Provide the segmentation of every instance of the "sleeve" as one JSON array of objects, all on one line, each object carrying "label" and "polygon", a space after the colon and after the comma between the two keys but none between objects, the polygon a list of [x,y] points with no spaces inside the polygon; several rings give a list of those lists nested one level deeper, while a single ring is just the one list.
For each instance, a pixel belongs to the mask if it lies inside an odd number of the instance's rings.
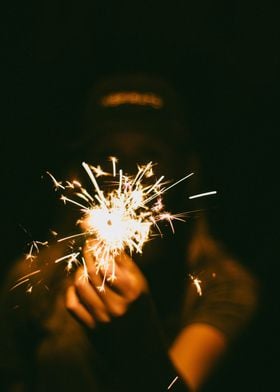
[{"label": "sleeve", "polygon": [[143,294],[131,306],[126,315],[116,319],[111,323],[107,325],[103,325],[99,330],[93,332],[91,337],[97,350],[99,357],[104,362],[104,376],[108,378],[108,374],[110,374],[110,384],[114,385],[114,390],[133,391],[138,392],[148,390],[155,392],[161,392],[169,390],[175,392],[187,392],[189,389],[173,366],[171,361],[168,356],[164,338],[159,324],[152,298],[147,294]]},{"label": "sleeve", "polygon": [[[196,261],[194,268],[196,272],[191,276],[190,285],[187,292],[183,318],[184,324],[203,323],[211,325],[221,331],[230,341],[239,335],[242,331],[252,319],[256,311],[258,299],[258,286],[257,281],[252,274],[248,271],[237,261],[231,258],[219,248],[211,247],[209,252],[203,253]],[[200,285],[201,292],[199,292],[196,282]],[[198,282],[194,280],[197,277]]]}]

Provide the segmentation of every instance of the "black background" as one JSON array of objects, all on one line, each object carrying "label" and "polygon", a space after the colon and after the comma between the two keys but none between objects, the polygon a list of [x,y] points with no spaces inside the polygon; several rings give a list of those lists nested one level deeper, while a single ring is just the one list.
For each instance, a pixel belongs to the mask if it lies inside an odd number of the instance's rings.
[{"label": "black background", "polygon": [[279,357],[278,334],[279,329],[278,282],[279,278],[278,225],[278,188],[279,176],[277,162],[278,151],[277,136],[279,128],[278,114],[279,100],[279,10],[261,1],[250,2],[238,0],[234,2],[201,0],[194,2],[183,1],[138,3],[123,1],[69,1],[50,0],[38,2],[34,8],[27,4],[12,3],[2,12],[3,44],[2,94],[1,169],[2,225],[1,229],[2,247],[1,267],[4,274],[10,263],[24,251],[25,244],[29,239],[19,225],[31,231],[33,238],[44,239],[47,224],[52,222],[51,208],[54,198],[49,186],[41,177],[45,170],[53,170],[65,161],[63,146],[65,138],[71,139],[78,128],[88,89],[101,76],[116,72],[146,71],[162,75],[172,82],[188,103],[189,122],[204,168],[206,181],[214,189],[219,189],[215,222],[217,232],[230,250],[256,274],[260,282],[260,308],[253,325],[234,352],[213,390],[265,391],[274,390],[273,385],[278,382]]}]

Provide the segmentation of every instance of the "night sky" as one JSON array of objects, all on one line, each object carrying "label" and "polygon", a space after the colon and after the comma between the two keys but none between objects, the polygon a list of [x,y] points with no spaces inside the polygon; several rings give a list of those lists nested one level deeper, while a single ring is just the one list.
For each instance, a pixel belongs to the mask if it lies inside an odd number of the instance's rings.
[{"label": "night sky", "polygon": [[2,48],[2,84],[1,145],[2,249],[1,266],[4,274],[9,265],[23,253],[27,237],[21,226],[27,228],[35,238],[44,239],[53,218],[52,210],[55,200],[51,187],[41,176],[47,170],[54,170],[67,160],[64,142],[75,137],[80,125],[88,90],[101,77],[119,72],[147,72],[159,75],[170,81],[185,100],[189,126],[200,156],[207,186],[219,190],[215,211],[211,213],[217,235],[236,256],[255,273],[260,282],[260,309],[250,329],[235,349],[221,377],[220,387],[215,386],[212,390],[235,391],[268,391],[273,389],[279,367],[279,300],[279,251],[275,249],[279,242],[278,203],[279,175],[277,163],[279,145],[276,141],[279,130],[279,68],[280,64],[279,9],[270,7],[269,2],[227,1],[182,1],[141,3],[124,1],[78,1],[42,0],[33,8],[21,2],[8,6],[2,14],[4,44]]}]

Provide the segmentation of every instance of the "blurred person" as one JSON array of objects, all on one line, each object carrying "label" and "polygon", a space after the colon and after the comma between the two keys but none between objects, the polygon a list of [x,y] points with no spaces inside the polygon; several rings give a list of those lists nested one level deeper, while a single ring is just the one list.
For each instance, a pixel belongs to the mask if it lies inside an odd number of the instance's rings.
[{"label": "blurred person", "polygon": [[[105,283],[105,292],[98,290],[103,277],[101,271],[96,271],[94,254],[89,250],[91,239],[84,242],[83,252],[89,275],[89,281],[80,280],[81,268],[68,277],[62,265],[54,265],[53,261],[65,254],[65,244],[54,244],[37,255],[42,273],[42,284],[36,286],[31,294],[26,294],[23,286],[9,291],[18,278],[32,271],[25,259],[15,263],[2,289],[1,302],[1,382],[5,391],[29,391],[72,390],[105,392],[128,391],[197,391],[206,383],[209,376],[251,319],[256,306],[256,283],[251,275],[211,234],[205,213],[201,211],[187,216],[187,223],[177,223],[174,236],[163,227],[163,237],[147,242],[142,255],[120,254],[116,259],[116,281]],[[182,102],[169,84],[158,77],[146,75],[117,75],[100,81],[90,90],[81,132],[71,143],[65,142],[65,149],[69,157],[68,173],[74,171],[81,160],[96,164],[101,162],[109,155],[117,157],[122,168],[130,174],[137,165],[152,161],[159,164],[154,168],[167,178],[179,178],[189,170],[199,167],[184,114]],[[202,189],[197,176],[185,185],[184,192],[173,189],[165,195],[166,208],[173,212],[201,209],[202,201],[190,201],[186,205],[186,195]],[[201,280],[202,296],[194,283],[195,276]],[[69,216],[60,224],[66,229],[73,217]]]}]

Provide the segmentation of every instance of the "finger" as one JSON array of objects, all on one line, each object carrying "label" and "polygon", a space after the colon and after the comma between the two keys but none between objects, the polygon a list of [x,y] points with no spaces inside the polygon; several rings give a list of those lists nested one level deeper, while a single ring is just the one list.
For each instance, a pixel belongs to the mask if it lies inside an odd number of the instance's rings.
[{"label": "finger", "polygon": [[69,286],[66,292],[65,303],[65,305],[67,309],[76,319],[84,324],[88,327],[92,329],[96,326],[96,323],[93,317],[88,311],[80,302],[76,294],[74,286]]},{"label": "finger", "polygon": [[115,257],[115,262],[117,267],[118,265],[120,268],[124,268],[128,271],[134,274],[142,274],[141,270],[139,268],[132,258],[126,253],[124,252],[122,252]]},{"label": "finger", "polygon": [[122,266],[126,266],[127,268],[131,268],[131,267],[134,263],[131,257],[127,255],[127,253],[123,251],[116,255],[115,260],[117,265]]},{"label": "finger", "polygon": [[[90,283],[97,289],[100,294],[105,288],[109,287],[117,294],[123,295],[126,290],[127,276],[126,277],[125,267],[121,268],[113,259],[106,268],[104,267],[98,268],[96,265],[96,260],[94,256],[90,247],[86,247],[84,251],[84,257],[86,265],[86,273],[88,277]],[[115,284],[113,283],[118,282]]]},{"label": "finger", "polygon": [[[105,280],[106,284],[106,287],[108,287],[117,294],[125,297],[126,292],[130,289],[131,284],[130,277],[131,279],[130,274],[125,265],[119,265],[115,263],[115,265],[114,266],[110,266],[109,271],[104,269],[100,269],[99,273],[101,281]],[[110,271],[114,268],[114,273],[115,274],[111,275]]]},{"label": "finger", "polygon": [[90,282],[98,288],[97,292],[104,304],[108,313],[113,317],[118,317],[123,315],[126,311],[128,307],[129,303],[125,296],[120,294],[120,293],[113,289],[110,282],[104,282],[104,278],[103,278],[100,273],[94,275],[93,282]]},{"label": "finger", "polygon": [[[97,295],[99,296],[103,303],[109,315],[113,317],[118,317],[122,315],[126,312],[128,306],[128,302],[125,297],[126,296],[121,295],[119,291],[114,289],[111,282],[106,281],[106,276],[110,276],[110,272],[106,275],[105,271],[97,273],[96,267],[92,262],[90,255],[85,255],[88,261],[88,265],[92,264],[91,265],[88,270],[87,273],[89,281],[88,282],[95,290]],[[83,272],[79,272],[77,275],[80,279],[85,277]]]},{"label": "finger", "polygon": [[83,254],[85,262],[85,266],[84,267],[86,270],[87,274],[90,278],[94,275],[96,275],[98,268],[97,270],[96,263],[97,263],[96,259],[94,255],[94,250],[92,246],[89,244],[92,244],[92,240],[91,242],[87,241],[85,246],[83,250]]},{"label": "finger", "polygon": [[[123,298],[124,301],[128,304],[137,298],[142,292],[146,291],[147,284],[141,272],[137,270],[128,269],[125,265],[116,265],[116,278],[112,281],[106,283],[106,287],[110,287],[112,291],[116,293]],[[101,278],[103,277],[104,271],[100,271]]]},{"label": "finger", "polygon": [[102,268],[98,268],[96,264],[96,260],[91,250],[92,249],[85,249],[84,252],[84,259],[85,261],[84,274],[88,279],[89,283],[93,285],[94,288],[98,290],[98,293],[104,291],[105,283],[108,278],[112,276],[112,269],[109,265],[108,268],[104,269],[104,274],[101,275],[99,272],[100,272]]},{"label": "finger", "polygon": [[[114,260],[111,261],[107,268],[100,268],[97,273],[96,259],[93,254],[91,246],[87,246],[84,252],[84,256],[86,263],[89,280],[93,286],[99,288],[99,295],[105,287],[105,291],[107,291],[107,287],[120,296],[128,303],[132,301],[138,297],[142,291],[147,291],[147,283],[141,272],[130,257],[124,252],[116,256]],[[107,296],[102,298],[109,307],[109,312],[111,312],[110,304],[106,300]],[[115,300],[119,304],[118,297]],[[91,245],[89,241],[87,245]]]},{"label": "finger", "polygon": [[110,322],[110,316],[108,311],[104,303],[98,294],[97,289],[88,281],[77,276],[74,283],[77,294],[80,301],[87,309],[92,316],[93,316],[96,321],[103,322]]}]

